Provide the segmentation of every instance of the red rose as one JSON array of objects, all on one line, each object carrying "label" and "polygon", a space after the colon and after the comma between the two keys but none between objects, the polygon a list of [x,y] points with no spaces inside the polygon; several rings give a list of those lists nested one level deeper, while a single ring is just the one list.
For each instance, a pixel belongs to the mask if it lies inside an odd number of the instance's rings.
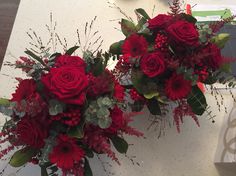
[{"label": "red rose", "polygon": [[20,82],[15,92],[15,93],[12,94],[12,98],[11,101],[14,101],[19,103],[23,100],[27,100],[32,98],[37,97],[38,92],[37,94],[36,89],[36,84],[34,80],[32,79],[27,79],[20,81]]},{"label": "red rose", "polygon": [[49,73],[43,76],[42,78],[42,82],[50,93],[54,94],[58,99],[65,103],[81,105],[83,104],[86,98],[86,91],[88,84],[88,79],[84,72],[77,68],[67,66],[69,67],[52,68]]},{"label": "red rose", "polygon": [[151,18],[148,22],[148,28],[152,30],[158,29],[162,29],[165,28],[172,18],[170,15],[160,14],[158,15],[152,19]]},{"label": "red rose", "polygon": [[206,47],[201,50],[200,56],[203,63],[208,67],[212,68],[214,70],[218,69],[221,66],[223,62],[223,57],[222,57],[220,48],[219,48],[214,44],[208,44]]},{"label": "red rose", "polygon": [[44,140],[47,138],[48,134],[47,127],[46,127],[40,122],[35,120],[35,119],[27,117],[23,117],[18,123],[16,129],[17,137],[19,140],[19,142],[30,146],[34,148],[41,148],[45,145]]},{"label": "red rose", "polygon": [[174,74],[171,78],[166,81],[165,90],[167,97],[171,99],[171,100],[175,100],[184,98],[188,95],[191,90],[192,86],[191,85],[191,81],[184,79],[183,75],[181,75]]},{"label": "red rose", "polygon": [[195,25],[189,22],[185,21],[176,21],[176,22],[170,25],[167,29],[168,35],[171,40],[175,41],[176,44],[181,45],[185,45],[195,47],[199,45],[199,34],[197,30]]},{"label": "red rose", "polygon": [[84,60],[77,56],[64,55],[60,55],[62,56],[59,56],[56,60],[55,66],[58,67],[65,66],[76,67],[84,71],[85,71],[86,63],[85,64]]},{"label": "red rose", "polygon": [[140,65],[141,69],[145,75],[146,74],[149,77],[154,77],[158,75],[159,75],[164,72],[165,68],[164,58],[162,54],[158,52],[154,53],[145,55],[141,58]]},{"label": "red rose", "polygon": [[136,35],[138,34],[134,34],[132,35],[127,38],[122,46],[122,52],[125,56],[125,54],[130,56],[133,57],[139,56],[145,54],[147,52],[148,44],[145,38],[142,36]]}]

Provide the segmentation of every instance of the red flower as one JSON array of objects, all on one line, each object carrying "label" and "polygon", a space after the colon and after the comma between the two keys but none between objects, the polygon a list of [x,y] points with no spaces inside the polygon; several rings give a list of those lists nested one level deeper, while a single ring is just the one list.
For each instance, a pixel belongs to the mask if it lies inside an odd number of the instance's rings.
[{"label": "red flower", "polygon": [[180,75],[174,74],[170,79],[166,81],[165,90],[167,97],[171,99],[171,100],[175,100],[179,99],[184,98],[188,95],[191,90],[191,82],[189,80],[185,80],[183,76],[184,75]]},{"label": "red flower", "polygon": [[122,47],[122,53],[124,54],[128,54],[132,57],[134,57],[142,55],[146,53],[147,51],[148,44],[146,40],[143,36],[140,36],[136,34],[132,34],[134,35],[129,36],[125,41]]},{"label": "red flower", "polygon": [[20,143],[22,143],[34,148],[42,148],[44,145],[44,139],[46,139],[48,135],[47,127],[41,122],[35,120],[35,119],[27,117],[23,117],[18,123],[16,129],[17,137]]},{"label": "red flower", "polygon": [[220,48],[219,48],[214,44],[208,44],[205,48],[201,50],[200,56],[203,63],[208,67],[212,68],[214,70],[218,69],[222,64],[223,63],[223,59],[222,57]]},{"label": "red flower", "polygon": [[61,113],[55,116],[51,116],[52,120],[59,121],[62,123],[63,123],[69,126],[74,126],[78,125],[81,119],[81,113],[79,109],[71,109],[67,112]]},{"label": "red flower", "polygon": [[141,69],[145,75],[146,74],[149,77],[154,77],[158,75],[159,75],[164,72],[165,68],[164,57],[161,53],[157,52],[156,53],[148,54],[144,55],[141,59],[140,64]]},{"label": "red flower", "polygon": [[50,72],[42,77],[42,82],[45,86],[48,91],[53,94],[60,100],[64,102],[69,104],[73,104],[82,105],[84,102],[86,98],[86,91],[88,84],[88,79],[83,70],[78,69],[78,68],[67,66],[68,67],[52,68]]},{"label": "red flower", "polygon": [[123,115],[123,111],[116,106],[111,110],[112,125],[111,123],[111,125],[106,131],[110,133],[117,133],[117,131],[123,129],[121,128],[125,127],[126,123],[126,121]]},{"label": "red flower", "polygon": [[96,77],[91,73],[88,75],[89,83],[88,95],[92,97],[93,98],[98,97],[96,96],[102,95],[106,93],[108,93],[112,91],[112,87],[113,83],[112,79],[113,79],[111,74],[110,71],[106,70],[105,73],[106,74],[102,74]]},{"label": "red flower", "polygon": [[148,22],[148,28],[152,30],[161,29],[165,28],[167,25],[168,24],[171,22],[169,21],[173,18],[170,15],[160,14],[158,15],[152,19],[151,18]]},{"label": "red flower", "polygon": [[123,101],[124,99],[125,94],[125,90],[123,86],[122,86],[116,81],[115,80],[114,92],[113,96],[119,101]]},{"label": "red flower", "polygon": [[167,29],[168,35],[171,40],[174,40],[177,45],[183,45],[187,46],[196,47],[199,45],[199,34],[197,30],[195,25],[189,22],[180,20],[182,21],[177,21],[169,26]]},{"label": "red flower", "polygon": [[60,135],[58,138],[57,143],[56,147],[55,145],[52,151],[49,155],[49,159],[51,163],[56,163],[57,166],[63,170],[69,170],[73,169],[74,165],[80,162],[83,157],[85,156],[85,152],[76,144],[76,140],[64,135]]},{"label": "red flower", "polygon": [[79,68],[82,72],[82,70],[85,71],[86,63],[85,64],[84,60],[77,56],[64,55],[62,55],[60,56],[56,59],[56,61],[55,65],[56,67],[67,66]]},{"label": "red flower", "polygon": [[14,101],[19,103],[23,100],[27,100],[38,96],[38,93],[36,91],[36,84],[34,80],[32,79],[27,79],[20,81],[20,82],[15,92],[15,93],[12,94],[12,98],[11,101]]}]

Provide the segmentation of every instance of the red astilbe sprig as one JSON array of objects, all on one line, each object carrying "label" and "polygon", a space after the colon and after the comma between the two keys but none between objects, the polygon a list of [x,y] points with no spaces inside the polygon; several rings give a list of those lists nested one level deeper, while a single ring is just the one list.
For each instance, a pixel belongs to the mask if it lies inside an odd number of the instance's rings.
[{"label": "red astilbe sprig", "polygon": [[183,117],[186,116],[190,116],[196,123],[199,128],[200,126],[197,116],[193,113],[191,108],[186,101],[181,101],[177,107],[173,110],[174,118],[174,119],[178,133],[180,133],[180,122],[183,123]]},{"label": "red astilbe sprig", "polygon": [[120,166],[120,163],[114,152],[112,151],[110,143],[108,136],[105,135],[102,130],[99,129],[95,127],[89,126],[86,131],[85,134],[83,141],[87,145],[92,149],[99,153],[104,153],[114,161],[118,163]]},{"label": "red astilbe sprig", "polygon": [[182,11],[181,7],[181,3],[180,0],[173,0],[173,1],[170,5],[169,3],[170,12],[168,12],[168,14],[174,16],[181,13]]},{"label": "red astilbe sprig", "polygon": [[232,21],[236,16],[236,15],[233,15],[229,17],[221,20],[221,21],[213,22],[208,26],[212,29],[212,33],[213,35],[218,32],[219,32],[220,29],[226,24]]},{"label": "red astilbe sprig", "polygon": [[122,133],[123,132],[126,134],[134,136],[141,137],[144,135],[143,133],[128,125],[130,123],[134,120],[133,119],[132,117],[139,115],[141,115],[144,113],[142,112],[130,112],[128,113],[124,113],[125,124],[122,129]]}]

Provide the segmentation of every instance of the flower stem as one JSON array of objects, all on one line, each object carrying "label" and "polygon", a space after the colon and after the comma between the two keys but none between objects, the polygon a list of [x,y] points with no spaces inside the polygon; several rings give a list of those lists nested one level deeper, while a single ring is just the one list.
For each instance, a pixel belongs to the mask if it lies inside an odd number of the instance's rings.
[{"label": "flower stem", "polygon": [[48,174],[45,166],[41,166],[41,176],[50,176]]}]

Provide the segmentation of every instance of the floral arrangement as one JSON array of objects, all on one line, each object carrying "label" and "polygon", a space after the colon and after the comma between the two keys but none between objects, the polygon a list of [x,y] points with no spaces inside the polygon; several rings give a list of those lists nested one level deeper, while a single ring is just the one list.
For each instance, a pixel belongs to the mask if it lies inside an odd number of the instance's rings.
[{"label": "floral arrangement", "polygon": [[[231,17],[215,23],[205,24],[198,23],[196,19],[192,16],[183,12],[180,7],[180,1],[174,0],[170,8],[171,12],[167,14],[160,14],[152,18],[142,9],[136,9],[136,13],[138,21],[137,25],[132,19],[122,19],[120,23],[122,31],[126,38],[111,45],[110,52],[118,57],[118,62],[115,68],[114,72],[119,80],[129,89],[130,96],[133,101],[131,104],[133,111],[141,111],[146,104],[151,114],[156,115],[164,115],[170,104],[176,104],[173,109],[173,118],[179,132],[180,130],[180,124],[183,120],[183,116],[191,116],[199,127],[197,115],[201,115],[208,110],[207,102],[203,90],[203,84],[211,85],[216,82],[225,83],[229,87],[233,87],[234,83],[230,80],[234,79],[230,71],[229,63],[232,59],[221,56],[221,50],[229,38],[229,34],[223,33],[217,33],[224,24],[231,21],[234,17]],[[214,118],[208,111],[209,118]]]},{"label": "floral arrangement", "polygon": [[[31,77],[28,79],[17,78],[19,83],[11,99],[1,99],[1,112],[11,117],[5,124],[1,133],[1,144],[9,140],[10,145],[0,153],[1,159],[9,152],[16,149],[17,150],[10,159],[10,165],[14,167],[21,167],[29,162],[40,165],[42,172],[42,176],[48,176],[47,169],[54,170],[58,168],[62,170],[64,176],[68,175],[91,176],[92,172],[90,168],[88,158],[94,157],[94,154],[105,154],[119,164],[119,161],[112,148],[112,143],[119,153],[126,153],[128,148],[128,144],[123,137],[123,134],[142,136],[142,134],[129,126],[133,113],[124,113],[124,89],[115,78],[110,71],[106,69],[107,60],[110,57],[108,53],[103,54],[99,53],[94,57],[88,50],[83,56],[87,59],[82,59],[78,56],[70,56],[79,47],[75,46],[68,50],[64,54],[56,53],[51,55],[47,58],[42,58],[38,56],[30,50],[25,51],[30,57],[22,57],[16,63],[16,67],[20,68]],[[54,172],[49,174],[54,175]]]}]

